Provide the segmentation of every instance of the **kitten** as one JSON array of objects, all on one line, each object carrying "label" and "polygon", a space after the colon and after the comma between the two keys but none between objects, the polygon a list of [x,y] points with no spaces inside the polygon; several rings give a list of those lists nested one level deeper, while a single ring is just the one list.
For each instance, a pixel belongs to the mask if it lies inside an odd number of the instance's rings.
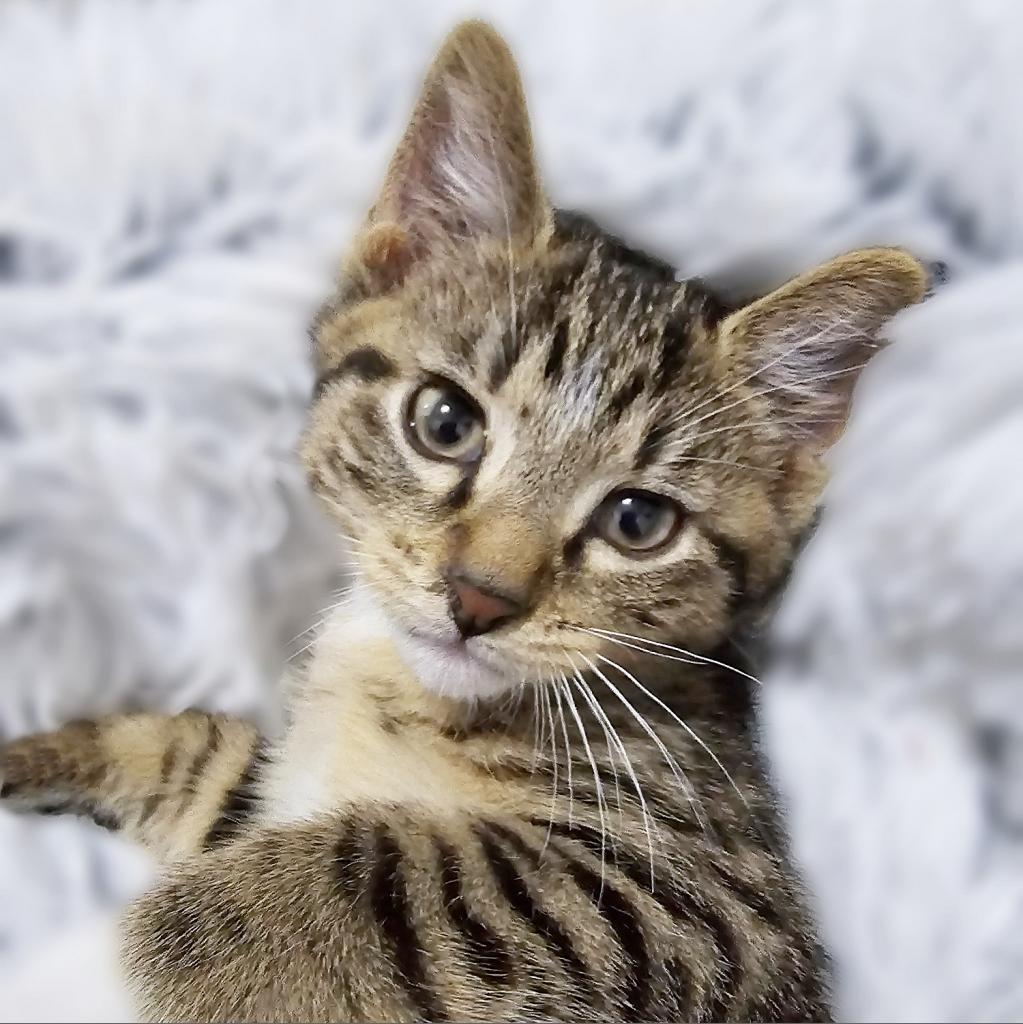
[{"label": "kitten", "polygon": [[337,296],[317,315],[313,331],[318,387],[300,450],[312,484],[351,541],[359,581],[321,633],[278,745],[268,746],[247,723],[204,713],[118,716],[12,742],[0,754],[1,797],[14,808],[81,813],[146,845],[169,865],[162,882],[127,913],[123,963],[143,1015],[153,1020],[822,1020],[828,1015],[826,974],[796,880],[778,842],[774,808],[749,726],[751,680],[736,653],[737,631],[761,620],[813,518],[824,477],[822,456],[843,428],[853,383],[890,315],[924,296],[925,271],[901,250],[875,249],[842,256],[737,311],[586,221],[551,208],[538,180],[519,78],[507,47],[486,25],[458,27],[438,54],[378,197],[345,265]]}]

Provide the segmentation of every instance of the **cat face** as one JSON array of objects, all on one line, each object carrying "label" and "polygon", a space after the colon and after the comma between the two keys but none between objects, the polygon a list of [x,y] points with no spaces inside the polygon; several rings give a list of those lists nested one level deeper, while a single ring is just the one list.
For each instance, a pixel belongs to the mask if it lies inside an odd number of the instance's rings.
[{"label": "cat face", "polygon": [[791,559],[793,543],[811,518],[823,479],[820,456],[842,427],[853,379],[872,351],[883,320],[924,293],[925,275],[916,260],[896,250],[871,250],[842,257],[729,315],[697,282],[679,282],[669,266],[630,250],[585,220],[553,211],[540,191],[517,73],[508,51],[488,27],[471,23],[454,32],[430,71],[404,139],[346,266],[338,296],[319,314],[313,329],[320,382],[301,450],[312,481],[351,540],[363,597],[380,608],[415,675],[428,689],[468,699],[492,696],[521,684],[597,670],[609,650],[624,665],[658,642],[705,654],[726,636],[739,605],[767,591]]}]

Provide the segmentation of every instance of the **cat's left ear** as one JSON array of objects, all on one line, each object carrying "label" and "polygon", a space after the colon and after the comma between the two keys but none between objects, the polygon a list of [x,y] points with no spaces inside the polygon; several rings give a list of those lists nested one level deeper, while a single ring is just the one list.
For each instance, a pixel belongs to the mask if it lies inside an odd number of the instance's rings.
[{"label": "cat's left ear", "polygon": [[929,277],[922,263],[901,249],[880,248],[857,251],[837,258],[793,280],[763,298],[732,314],[722,323],[719,336],[730,378],[739,378],[761,393],[772,407],[781,436],[791,444],[823,452],[840,436],[847,419],[853,387],[866,362],[882,347],[881,333],[885,323],[901,309],[924,298]]},{"label": "cat's left ear", "polygon": [[493,239],[521,243],[535,237],[549,220],[549,207],[543,195],[533,155],[531,132],[521,82],[513,57],[501,37],[484,22],[470,21],[458,26],[446,40],[428,72],[409,123],[389,167],[381,191],[356,242],[353,257],[371,294],[399,285],[417,262],[444,255],[460,242]]}]

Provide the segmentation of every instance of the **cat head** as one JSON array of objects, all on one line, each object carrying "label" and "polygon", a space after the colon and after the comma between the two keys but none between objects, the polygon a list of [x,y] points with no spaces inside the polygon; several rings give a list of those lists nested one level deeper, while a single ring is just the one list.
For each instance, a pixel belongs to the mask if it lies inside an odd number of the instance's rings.
[{"label": "cat head", "polygon": [[386,615],[403,656],[426,688],[466,699],[488,697],[526,682],[589,671],[610,650],[628,656],[659,642],[707,653],[727,635],[739,605],[767,592],[783,574],[814,511],[824,479],[822,456],[843,428],[855,378],[876,349],[883,322],[924,294],[926,275],[918,261],[898,249],[873,249],[840,256],[742,309],[727,312],[699,283],[679,280],[669,266],[631,250],[587,221],[552,209],[539,182],[519,76],[505,43],[485,24],[467,23],[450,35],[431,68],[385,181],[345,264],[338,293],[318,314],[313,330],[319,384],[301,450],[311,481],[349,536],[363,592]]}]

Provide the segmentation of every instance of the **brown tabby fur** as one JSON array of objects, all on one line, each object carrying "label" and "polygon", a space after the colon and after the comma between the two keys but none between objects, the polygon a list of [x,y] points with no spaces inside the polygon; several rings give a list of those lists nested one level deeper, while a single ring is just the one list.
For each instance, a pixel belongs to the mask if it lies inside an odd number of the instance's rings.
[{"label": "brown tabby fur", "polygon": [[[505,45],[487,26],[470,22],[454,32],[438,55],[379,197],[313,330],[319,386],[301,451],[312,484],[350,537],[360,576],[354,599],[326,625],[293,699],[287,734],[271,749],[247,725],[218,715],[123,716],[15,741],[0,752],[0,795],[16,808],[83,813],[142,842],[171,865],[162,882],[127,914],[124,965],[143,1015],[152,1020],[822,1020],[828,1015],[825,969],[781,842],[749,723],[750,687],[737,651],[741,634],[759,621],[813,518],[824,476],[821,456],[843,427],[852,383],[890,315],[924,295],[925,273],[900,250],[873,249],[840,257],[745,308],[729,312],[707,291],[578,217],[554,211],[541,193],[518,76]],[[486,411],[486,455],[472,466],[430,462],[404,440],[407,395],[426,379],[452,380]],[[426,628],[451,631],[445,579],[452,566],[466,567],[526,609],[518,619],[464,644],[473,659],[433,660],[409,638]],[[606,493],[628,485],[671,497],[687,511],[680,535],[662,552],[631,558],[600,540],[591,515]]]}]

